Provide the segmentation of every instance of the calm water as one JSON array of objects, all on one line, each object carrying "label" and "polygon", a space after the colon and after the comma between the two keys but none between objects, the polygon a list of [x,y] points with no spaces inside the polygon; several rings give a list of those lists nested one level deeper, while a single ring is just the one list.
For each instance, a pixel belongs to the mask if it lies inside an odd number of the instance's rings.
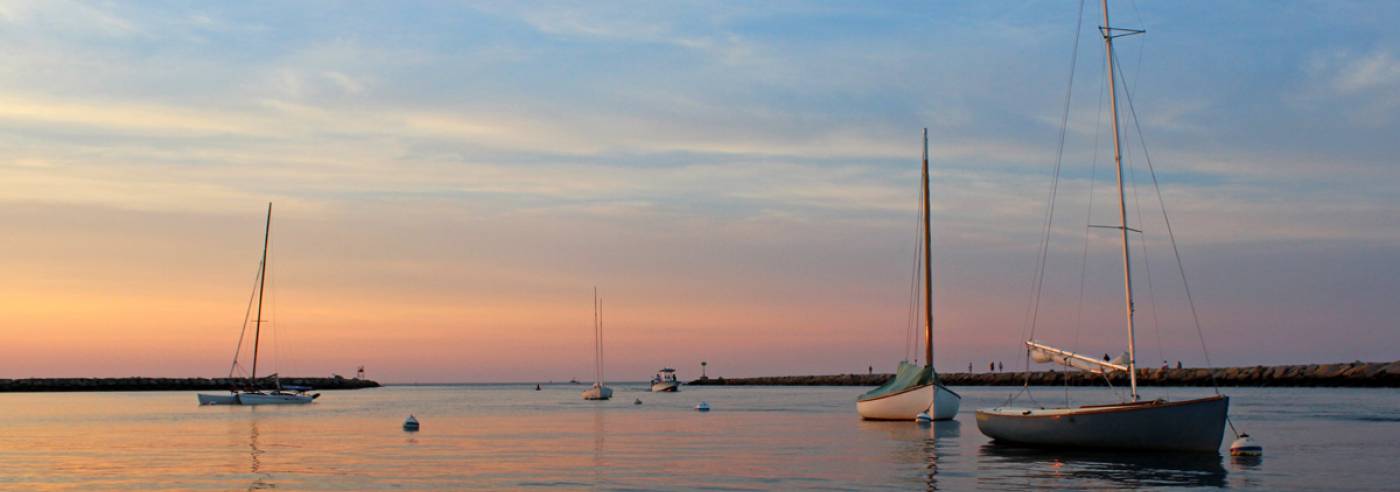
[{"label": "calm water", "polygon": [[[302,407],[197,407],[193,392],[126,393],[0,394],[0,489],[450,489],[473,488],[754,490],[759,489],[1047,489],[1194,488],[1396,490],[1400,481],[1400,389],[1231,389],[1233,419],[1265,444],[1266,457],[1243,463],[1227,457],[1147,454],[1045,452],[994,446],[978,432],[972,410],[1001,402],[1009,392],[1004,388],[958,388],[965,398],[958,421],[921,427],[913,423],[860,422],[853,408],[859,388],[686,388],[679,394],[651,394],[641,385],[619,384],[612,402],[583,402],[578,397],[581,386],[486,385],[388,388],[327,393],[316,404]],[[412,412],[423,422],[422,432],[405,433],[399,425]],[[1075,389],[1078,403],[1105,399],[1104,390]],[[1043,402],[1065,397],[1064,389],[1048,388],[1035,393]],[[1204,394],[1198,389],[1169,389],[1172,398]],[[708,415],[691,410],[702,399],[714,406]]]}]

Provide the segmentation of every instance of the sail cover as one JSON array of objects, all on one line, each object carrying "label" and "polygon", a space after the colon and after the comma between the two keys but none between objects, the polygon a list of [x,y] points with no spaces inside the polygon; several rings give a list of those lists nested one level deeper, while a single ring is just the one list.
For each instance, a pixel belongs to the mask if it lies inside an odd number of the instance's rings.
[{"label": "sail cover", "polygon": [[1056,348],[1033,341],[1026,342],[1032,360],[1038,363],[1053,363],[1094,373],[1100,373],[1120,371],[1127,371],[1126,360],[1126,353],[1111,361],[1104,361],[1091,357]]},{"label": "sail cover", "polygon": [[857,400],[867,400],[905,391],[909,389],[930,384],[935,379],[931,367],[921,367],[901,360],[895,377],[883,385],[861,395]]}]

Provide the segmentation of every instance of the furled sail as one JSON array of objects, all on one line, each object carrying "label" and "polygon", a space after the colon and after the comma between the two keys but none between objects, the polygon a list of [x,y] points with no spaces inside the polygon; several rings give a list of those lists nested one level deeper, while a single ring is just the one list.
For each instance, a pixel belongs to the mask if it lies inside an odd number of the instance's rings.
[{"label": "furled sail", "polygon": [[1102,373],[1120,371],[1127,371],[1127,354],[1122,355],[1110,361],[1105,361],[1095,358],[1059,349],[1033,341],[1026,342],[1032,360],[1038,363],[1053,363],[1094,373]]}]

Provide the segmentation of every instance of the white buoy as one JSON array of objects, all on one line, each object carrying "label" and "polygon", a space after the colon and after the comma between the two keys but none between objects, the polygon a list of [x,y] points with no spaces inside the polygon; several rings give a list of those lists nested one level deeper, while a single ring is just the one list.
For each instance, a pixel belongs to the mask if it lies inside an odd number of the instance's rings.
[{"label": "white buoy", "polygon": [[1247,457],[1257,457],[1262,456],[1262,447],[1247,434],[1241,434],[1238,439],[1232,442],[1230,449],[1230,456]]},{"label": "white buoy", "polygon": [[419,422],[414,415],[410,415],[403,424],[403,430],[408,431],[415,432],[419,430],[420,426]]},{"label": "white buoy", "polygon": [[643,403],[641,399],[640,401],[640,398],[636,398],[634,401],[634,405],[640,405]]},{"label": "white buoy", "polygon": [[923,424],[930,423],[934,420],[928,412],[921,412],[917,414],[915,419],[917,423]]},{"label": "white buoy", "polygon": [[694,408],[698,411],[703,412],[707,412],[711,409],[707,402],[702,401]]}]

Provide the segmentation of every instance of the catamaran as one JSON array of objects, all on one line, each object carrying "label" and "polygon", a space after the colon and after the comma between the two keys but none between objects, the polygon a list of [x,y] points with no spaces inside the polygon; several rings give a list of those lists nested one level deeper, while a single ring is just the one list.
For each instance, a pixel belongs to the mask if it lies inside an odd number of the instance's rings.
[{"label": "catamaran", "polygon": [[[260,262],[256,288],[257,301],[251,370],[243,387],[230,388],[229,394],[197,394],[200,405],[253,405],[276,404],[309,404],[321,395],[306,393],[310,388],[291,386],[283,386],[275,373],[264,379],[270,379],[272,388],[266,392],[260,388],[264,385],[257,377],[261,328],[264,321],[262,317],[264,294],[266,279],[272,203],[269,202],[265,227],[264,246]],[[245,318],[228,376],[232,379],[240,367],[238,361],[247,324],[246,309]]]},{"label": "catamaran", "polygon": [[[1037,407],[1020,407],[1008,405],[976,410],[978,429],[996,442],[1058,447],[1075,447],[1202,452],[1218,452],[1227,422],[1229,398],[1219,393],[1210,397],[1179,401],[1169,401],[1165,399],[1142,400],[1138,392],[1135,342],[1133,273],[1129,244],[1129,232],[1139,232],[1128,225],[1125,196],[1113,44],[1114,38],[1144,32],[1139,30],[1110,27],[1107,0],[1102,0],[1103,25],[1100,29],[1105,45],[1114,157],[1117,179],[1119,224],[1112,226],[1093,226],[1116,229],[1120,235],[1124,281],[1127,346],[1127,356],[1111,360],[1092,357],[1053,347],[1032,339],[1025,342],[1029,359],[1042,363],[1054,363],[1100,375],[1127,373],[1130,386],[1130,399],[1114,404],[1053,408]],[[1051,229],[1046,226],[1046,242]]]},{"label": "catamaran", "polygon": [[594,292],[594,302],[595,366],[595,383],[589,388],[581,393],[583,400],[609,400],[613,392],[611,388],[607,387],[604,383],[603,354],[603,330],[601,302],[597,295],[596,286]]},{"label": "catamaran", "polygon": [[960,406],[961,396],[941,384],[933,365],[933,331],[931,250],[928,145],[927,129],[923,129],[923,154],[921,180],[922,252],[923,274],[924,367],[901,360],[895,377],[883,385],[861,395],[857,401],[857,409],[862,418],[869,420],[915,420],[919,414],[926,412],[935,420],[947,420],[955,417]]},{"label": "catamaran", "polygon": [[651,381],[651,392],[678,392],[680,383],[676,376],[676,370],[672,368],[662,368]]}]

